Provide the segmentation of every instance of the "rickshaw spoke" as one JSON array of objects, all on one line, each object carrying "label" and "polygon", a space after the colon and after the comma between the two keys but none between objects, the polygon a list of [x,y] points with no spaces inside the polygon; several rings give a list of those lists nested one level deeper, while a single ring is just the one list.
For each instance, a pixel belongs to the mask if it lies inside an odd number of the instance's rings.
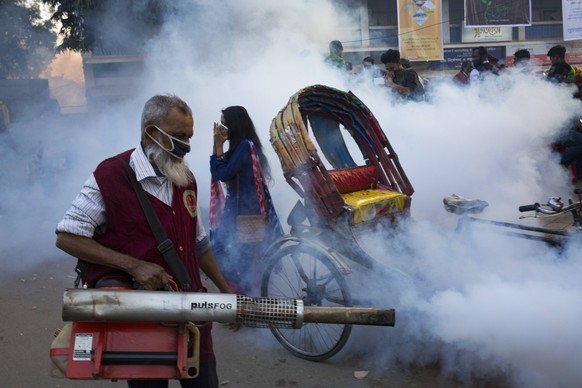
[{"label": "rickshaw spoke", "polygon": [[322,284],[323,286],[327,286],[328,284],[334,280],[333,276],[330,272],[330,274],[324,276],[319,279],[316,279],[317,282]]},{"label": "rickshaw spoke", "polygon": [[325,295],[324,293],[324,298],[331,303],[342,306],[346,306],[346,301],[343,297],[341,293],[341,291],[338,286],[338,288],[332,290],[328,289],[327,289]]},{"label": "rickshaw spoke", "polygon": [[303,289],[306,283],[301,276],[302,275],[296,276],[299,272],[295,266],[296,272],[286,271],[280,271],[278,278],[278,283],[271,284],[271,292],[274,292],[273,288],[278,291],[277,295],[285,297],[297,297],[302,298],[302,295],[297,294],[298,291]]},{"label": "rickshaw spoke", "polygon": [[309,278],[305,272],[302,265],[299,260],[298,257],[298,253],[294,253],[290,256],[300,277],[305,283],[306,284],[308,284],[309,280]]}]

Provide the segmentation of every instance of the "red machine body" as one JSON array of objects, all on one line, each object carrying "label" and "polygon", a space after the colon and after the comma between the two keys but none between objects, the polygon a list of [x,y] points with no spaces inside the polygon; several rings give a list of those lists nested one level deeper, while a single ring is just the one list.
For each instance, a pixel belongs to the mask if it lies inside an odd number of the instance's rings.
[{"label": "red machine body", "polygon": [[62,338],[70,338],[69,344],[63,343],[61,347],[53,347],[50,353],[54,363],[68,379],[185,379],[197,377],[199,362],[199,332],[194,324],[160,323],[73,322],[63,329],[71,331],[70,335],[64,332]]}]

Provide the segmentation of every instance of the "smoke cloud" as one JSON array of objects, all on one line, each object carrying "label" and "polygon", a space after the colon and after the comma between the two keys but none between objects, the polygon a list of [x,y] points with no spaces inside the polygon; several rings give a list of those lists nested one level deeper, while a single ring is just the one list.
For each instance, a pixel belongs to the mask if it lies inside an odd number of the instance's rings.
[{"label": "smoke cloud", "polygon": [[192,151],[187,157],[198,182],[200,207],[209,206],[209,158],[212,148],[212,123],[219,120],[221,109],[231,105],[246,106],[259,132],[274,173],[271,189],[279,216],[283,221],[298,198],[284,180],[277,157],[270,147],[268,131],[271,121],[293,93],[309,85],[322,84],[354,92],[375,115],[387,135],[415,189],[410,220],[402,223],[392,237],[371,232],[360,237],[361,245],[391,273],[373,284],[348,278],[352,288],[375,296],[383,306],[397,308],[397,326],[393,329],[377,328],[355,331],[345,353],[367,350],[363,363],[381,369],[394,362],[421,364],[439,361],[444,376],[453,376],[469,383],[475,379],[506,379],[511,386],[546,387],[571,387],[582,381],[579,350],[582,346],[578,323],[582,321],[581,245],[573,245],[560,254],[538,243],[519,241],[485,231],[454,233],[458,216],[444,212],[442,198],[453,193],[488,201],[483,218],[518,222],[517,206],[541,201],[553,195],[571,198],[569,179],[550,152],[548,145],[582,106],[570,98],[572,91],[532,77],[507,74],[477,87],[458,89],[445,78],[431,78],[431,101],[403,103],[392,98],[383,90],[325,67],[322,60],[338,26],[355,26],[348,15],[328,1],[273,2],[256,0],[241,2],[181,2],[182,11],[164,24],[161,34],[149,43],[137,96],[82,117],[54,118],[35,117],[33,108],[29,119],[14,123],[8,132],[0,135],[0,184],[0,264],[4,274],[63,254],[54,249],[54,227],[99,161],[138,144],[141,107],[152,94],[173,93],[185,99],[193,109],[195,125]]}]

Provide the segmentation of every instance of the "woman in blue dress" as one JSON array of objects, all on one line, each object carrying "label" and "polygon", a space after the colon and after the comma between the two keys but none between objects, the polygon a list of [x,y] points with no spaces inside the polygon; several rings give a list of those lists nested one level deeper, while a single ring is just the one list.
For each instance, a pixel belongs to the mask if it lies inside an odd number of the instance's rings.
[{"label": "woman in blue dress", "polygon": [[[219,220],[211,223],[211,238],[213,250],[226,279],[230,282],[234,292],[248,294],[258,291],[258,271],[256,263],[270,243],[282,234],[282,229],[273,207],[266,182],[257,181],[253,167],[253,152],[268,182],[270,178],[270,168],[253,123],[246,109],[241,106],[231,106],[222,111],[220,123],[214,123],[214,140],[213,153],[210,159],[211,175],[215,185],[218,181],[226,184],[227,192],[222,215]],[[261,214],[261,209],[258,190],[264,190],[264,207],[266,207],[269,220],[269,230],[264,241],[253,243],[238,241],[236,231],[236,215],[254,215]],[[224,152],[224,144],[228,139],[229,145],[228,150]]]}]

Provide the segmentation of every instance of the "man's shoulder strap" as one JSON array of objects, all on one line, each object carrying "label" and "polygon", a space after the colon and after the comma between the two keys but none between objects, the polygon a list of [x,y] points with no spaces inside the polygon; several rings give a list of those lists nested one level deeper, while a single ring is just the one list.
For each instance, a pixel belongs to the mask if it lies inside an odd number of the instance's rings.
[{"label": "man's shoulder strap", "polygon": [[165,231],[154,211],[153,207],[142,187],[137,180],[135,173],[130,166],[128,161],[121,158],[117,158],[126,169],[141,206],[154,236],[158,244],[157,249],[163,256],[171,270],[172,274],[176,279],[180,287],[184,291],[189,291],[191,280],[172,242],[167,236]]}]

